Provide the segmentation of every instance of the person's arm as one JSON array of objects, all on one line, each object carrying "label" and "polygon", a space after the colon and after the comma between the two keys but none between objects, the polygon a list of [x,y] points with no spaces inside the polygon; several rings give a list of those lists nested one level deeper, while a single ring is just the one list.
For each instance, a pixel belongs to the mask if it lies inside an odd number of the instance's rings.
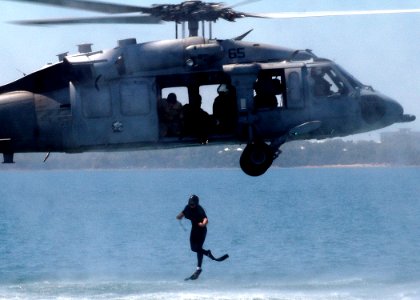
[{"label": "person's arm", "polygon": [[184,213],[182,212],[180,212],[176,217],[176,219],[180,220],[184,217]]},{"label": "person's arm", "polygon": [[208,223],[208,218],[205,217],[202,222],[198,223],[198,226],[202,227],[206,227],[206,226]]}]

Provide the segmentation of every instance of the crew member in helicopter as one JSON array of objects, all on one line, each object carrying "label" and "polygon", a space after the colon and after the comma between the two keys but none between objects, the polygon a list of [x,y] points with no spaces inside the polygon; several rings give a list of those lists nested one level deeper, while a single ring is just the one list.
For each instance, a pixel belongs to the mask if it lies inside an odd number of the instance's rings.
[{"label": "crew member in helicopter", "polygon": [[202,98],[200,94],[196,93],[191,95],[188,103],[183,106],[181,118],[182,118],[182,136],[188,136],[197,137],[201,144],[207,144],[212,122],[209,114],[201,108]]},{"label": "crew member in helicopter", "polygon": [[325,72],[322,68],[318,67],[316,67],[311,69],[311,76],[313,84],[312,93],[313,91],[314,96],[318,97],[322,97],[329,96],[332,94],[331,89],[332,84],[328,82],[325,78]]},{"label": "crew member in helicopter", "polygon": [[276,95],[275,80],[277,79],[272,79],[271,76],[265,75],[260,75],[254,85],[255,95],[254,100],[254,104],[256,109],[267,108],[274,108],[278,106]]},{"label": "crew member in helicopter", "polygon": [[229,84],[222,84],[217,88],[218,95],[215,99],[213,106],[213,116],[216,124],[216,129],[218,133],[228,133],[233,131],[235,126],[237,113],[236,94],[235,88]]},{"label": "crew member in helicopter", "polygon": [[161,123],[161,136],[179,136],[181,132],[181,122],[182,104],[178,101],[175,93],[170,93],[166,99],[162,99],[158,102],[159,104],[158,108],[159,114],[159,119]]}]

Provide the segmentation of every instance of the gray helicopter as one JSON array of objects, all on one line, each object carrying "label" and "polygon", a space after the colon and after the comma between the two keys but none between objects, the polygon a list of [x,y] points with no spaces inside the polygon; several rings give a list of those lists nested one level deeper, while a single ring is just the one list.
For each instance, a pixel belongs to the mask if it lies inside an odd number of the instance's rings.
[{"label": "gray helicopter", "polygon": [[[311,50],[298,50],[243,41],[247,33],[233,39],[221,40],[211,38],[211,23],[219,19],[230,21],[245,17],[274,18],[303,17],[294,13],[283,13],[267,15],[243,13],[223,4],[194,1],[145,7],[92,1],[70,0],[14,0],[21,2],[69,7],[110,14],[98,17],[19,21],[14,23],[29,25],[100,23],[125,23],[156,24],[163,21],[176,23],[176,39],[139,43],[133,38],[118,41],[117,47],[107,50],[93,52],[89,44],[81,45],[77,54],[62,54],[57,63],[49,65],[20,79],[0,87],[0,150],[6,163],[13,163],[15,153],[40,152],[55,152],[78,153],[86,151],[117,151],[133,149],[152,149],[197,146],[206,144],[243,143],[247,145],[241,155],[240,166],[245,173],[252,176],[262,175],[281,152],[279,147],[287,141],[303,139],[321,139],[345,136],[379,129],[395,123],[414,121],[415,116],[405,114],[401,105],[360,82],[340,66],[330,60],[317,57]],[[305,17],[317,16],[392,13],[419,13],[419,9],[411,10],[330,12],[304,13]],[[212,115],[201,108],[203,87],[216,86],[218,95],[214,100]],[[177,87],[185,89],[188,100],[183,106],[178,100],[175,92],[165,95],[164,90],[176,91]],[[210,38],[204,38],[204,22],[209,22]],[[178,38],[178,24],[183,27],[182,38]],[[189,36],[185,38],[185,24],[188,24]],[[200,22],[203,29],[203,36],[198,36]]]}]

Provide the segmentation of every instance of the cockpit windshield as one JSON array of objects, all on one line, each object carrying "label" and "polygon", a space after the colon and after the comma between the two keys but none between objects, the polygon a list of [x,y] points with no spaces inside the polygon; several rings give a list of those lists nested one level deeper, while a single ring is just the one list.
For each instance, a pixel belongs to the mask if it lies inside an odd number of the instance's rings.
[{"label": "cockpit windshield", "polygon": [[366,88],[367,86],[363,84],[347,71],[345,69],[338,65],[336,65],[337,68],[351,85],[354,89],[359,89]]}]

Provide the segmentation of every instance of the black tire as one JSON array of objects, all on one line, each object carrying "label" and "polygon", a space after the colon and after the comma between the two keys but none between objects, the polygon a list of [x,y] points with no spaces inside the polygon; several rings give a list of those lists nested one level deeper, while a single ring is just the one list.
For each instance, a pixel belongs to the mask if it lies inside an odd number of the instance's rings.
[{"label": "black tire", "polygon": [[245,148],[240,158],[240,165],[243,172],[250,176],[259,176],[265,173],[270,166],[271,166],[274,159],[274,153],[270,146],[264,143],[258,143],[256,144],[248,144]]}]

